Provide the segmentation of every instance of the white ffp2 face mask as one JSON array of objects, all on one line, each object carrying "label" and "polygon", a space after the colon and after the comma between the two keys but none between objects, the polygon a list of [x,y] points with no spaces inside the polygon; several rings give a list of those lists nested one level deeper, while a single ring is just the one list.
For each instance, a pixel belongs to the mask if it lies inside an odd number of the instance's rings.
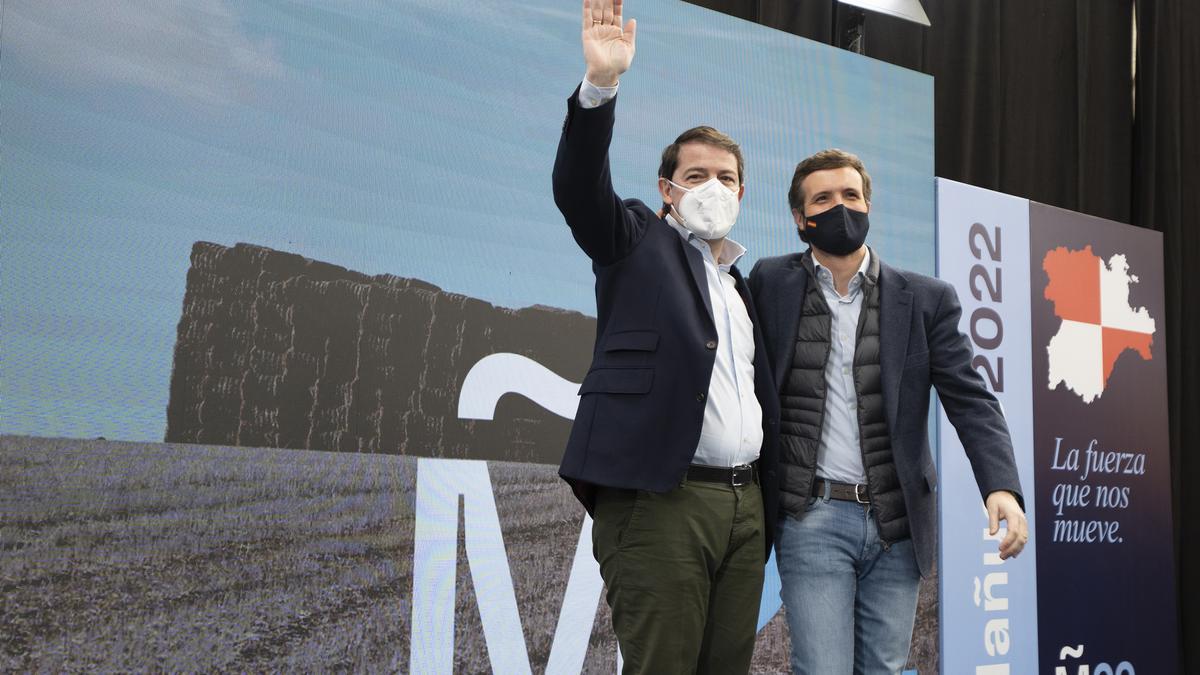
[{"label": "white ffp2 face mask", "polygon": [[702,239],[709,240],[722,239],[729,233],[739,213],[739,201],[736,193],[723,184],[718,178],[714,177],[694,188],[688,189],[666,179],[669,184],[685,192],[678,204],[673,207],[673,211],[682,225]]}]

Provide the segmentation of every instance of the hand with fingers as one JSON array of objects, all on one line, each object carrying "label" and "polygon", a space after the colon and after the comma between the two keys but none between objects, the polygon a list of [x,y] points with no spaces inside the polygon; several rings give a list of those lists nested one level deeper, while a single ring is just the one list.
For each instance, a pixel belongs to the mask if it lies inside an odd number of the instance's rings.
[{"label": "hand with fingers", "polygon": [[986,498],[986,508],[989,519],[989,534],[994,535],[998,532],[1000,520],[1005,521],[1007,529],[1006,535],[999,545],[999,552],[1001,559],[1015,557],[1024,549],[1029,537],[1029,531],[1026,517],[1015,496],[1006,490],[991,492]]},{"label": "hand with fingers", "polygon": [[632,19],[623,24],[623,0],[583,0],[582,19],[582,44],[587,71],[586,77],[589,82],[598,87],[616,86],[619,76],[630,67],[635,51],[636,21]]}]

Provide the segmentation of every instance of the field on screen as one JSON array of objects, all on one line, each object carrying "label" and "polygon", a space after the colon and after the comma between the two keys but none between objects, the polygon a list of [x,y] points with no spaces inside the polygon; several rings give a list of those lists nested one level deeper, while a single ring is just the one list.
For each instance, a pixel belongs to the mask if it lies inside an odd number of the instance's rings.
[{"label": "field on screen", "polygon": [[[583,76],[576,0],[367,3],[81,3],[11,0],[0,4],[0,108],[3,112],[0,259],[0,670],[408,671],[412,635],[417,466],[423,460],[484,460],[495,504],[531,670],[547,668],[584,513],[555,472],[592,349],[595,279],[550,196],[550,173],[568,96]],[[892,264],[930,274],[934,268],[932,79],[674,0],[627,1],[626,15],[639,21],[637,62],[622,80],[610,159],[617,192],[652,202],[658,154],[683,128],[710,123],[740,140],[746,157],[747,189],[734,237],[750,250],[739,266],[799,248],[785,200],[792,169],[807,154],[835,145],[859,153],[874,176],[872,244]],[[454,668],[463,673],[492,669],[460,521],[454,596]],[[754,672],[784,672],[788,645],[777,592],[767,592]],[[584,672],[615,672],[617,657],[606,605],[600,601],[586,648]],[[475,383],[496,398],[464,409],[469,374],[493,357],[526,369]],[[933,595],[924,595],[913,662],[936,663]],[[520,389],[530,381],[550,383],[551,397]]]}]

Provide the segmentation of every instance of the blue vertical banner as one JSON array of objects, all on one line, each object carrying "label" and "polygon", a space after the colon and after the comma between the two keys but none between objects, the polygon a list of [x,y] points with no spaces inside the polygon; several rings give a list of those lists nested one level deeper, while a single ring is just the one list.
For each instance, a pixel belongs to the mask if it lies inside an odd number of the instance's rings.
[{"label": "blue vertical banner", "polygon": [[[1010,429],[1031,530],[1035,526],[1033,423],[1031,386],[1029,216],[1029,201],[938,178],[937,183],[937,275],[955,287],[963,308],[959,329],[970,338],[975,355],[972,364],[1001,403]],[[1001,561],[997,550],[1005,530],[989,535],[987,514],[970,465],[952,424],[940,407],[938,411],[941,556],[939,563],[940,591],[941,665],[942,673],[989,675],[1038,672],[1037,556],[1036,531],[1019,558]]]}]

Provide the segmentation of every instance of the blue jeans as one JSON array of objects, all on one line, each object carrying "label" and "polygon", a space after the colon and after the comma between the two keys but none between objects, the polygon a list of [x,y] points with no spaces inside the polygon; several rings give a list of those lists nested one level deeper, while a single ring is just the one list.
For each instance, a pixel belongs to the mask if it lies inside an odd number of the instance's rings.
[{"label": "blue jeans", "polygon": [[812,498],[808,510],[800,521],[785,515],[777,529],[775,546],[792,647],[791,660],[793,673],[827,675],[901,673],[907,660],[917,600],[920,577],[911,538],[883,546],[870,508],[853,502],[822,498]]}]

